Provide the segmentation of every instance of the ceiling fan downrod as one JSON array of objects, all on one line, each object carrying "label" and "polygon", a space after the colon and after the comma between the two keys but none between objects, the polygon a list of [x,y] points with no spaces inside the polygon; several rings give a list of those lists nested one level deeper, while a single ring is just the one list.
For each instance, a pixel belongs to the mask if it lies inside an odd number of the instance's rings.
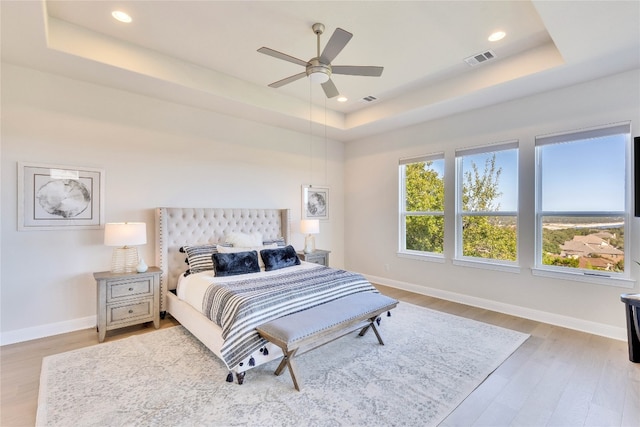
[{"label": "ceiling fan downrod", "polygon": [[312,27],[313,32],[316,34],[317,38],[317,58],[321,57],[320,56],[320,35],[322,35],[324,31],[325,27],[323,24],[319,23],[315,23]]},{"label": "ceiling fan downrod", "polygon": [[310,60],[306,68],[306,73],[307,75],[313,83],[324,83],[329,80],[332,71],[330,64],[323,64],[320,60],[320,36],[323,34],[325,27],[322,23],[316,23],[311,27],[317,37],[317,56]]}]

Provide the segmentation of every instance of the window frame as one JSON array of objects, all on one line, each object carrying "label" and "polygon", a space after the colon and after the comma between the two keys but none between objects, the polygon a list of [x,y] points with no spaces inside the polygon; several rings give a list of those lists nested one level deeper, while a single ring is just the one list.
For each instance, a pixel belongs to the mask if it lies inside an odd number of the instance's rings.
[{"label": "window frame", "polygon": [[[442,253],[407,249],[406,244],[406,220],[407,216],[441,216],[446,223],[445,209],[443,205],[443,211],[407,211],[406,206],[406,183],[405,166],[409,164],[432,161],[443,161],[443,186],[445,182],[446,166],[444,151],[431,154],[405,158],[399,160],[398,168],[400,189],[399,194],[399,224],[398,255],[409,258],[413,258],[423,260],[432,260],[438,262],[444,262],[445,258],[445,243],[443,239],[443,249]],[[445,199],[446,197],[446,187],[445,189]]]},{"label": "window frame", "polygon": [[[625,240],[624,251],[624,269],[623,273],[613,272],[595,271],[583,268],[567,267],[543,264],[543,218],[551,216],[586,217],[622,217],[624,221],[624,233],[626,238],[631,236],[630,208],[631,204],[631,122],[622,122],[576,130],[536,136],[534,144],[535,150],[535,191],[534,265],[531,271],[534,275],[629,288],[633,287],[635,282],[631,278],[630,273],[631,267],[630,262],[630,241]],[[626,135],[625,148],[625,171],[624,176],[625,194],[624,211],[542,211],[542,204],[543,191],[542,184],[542,147],[554,144],[576,142],[621,134]]]},{"label": "window frame", "polygon": [[[457,265],[490,269],[516,273],[520,273],[520,214],[519,209],[520,157],[519,140],[515,139],[506,141],[455,150],[455,246],[453,264]],[[462,168],[462,164],[464,156],[510,150],[516,149],[515,169],[518,180],[516,187],[516,211],[462,211],[463,199],[464,174]],[[463,236],[462,229],[464,216],[494,216],[516,217],[516,257],[515,261],[467,256],[463,255]]]}]

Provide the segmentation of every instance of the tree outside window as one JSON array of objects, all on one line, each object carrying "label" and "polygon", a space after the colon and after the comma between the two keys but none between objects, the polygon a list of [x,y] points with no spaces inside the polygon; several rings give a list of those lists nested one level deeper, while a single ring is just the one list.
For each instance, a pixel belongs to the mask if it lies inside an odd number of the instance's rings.
[{"label": "tree outside window", "polygon": [[518,181],[517,164],[518,155],[517,142],[456,151],[457,182],[456,237],[456,259],[481,259],[485,262],[514,263],[517,261],[517,195]]},{"label": "tree outside window", "polygon": [[400,169],[402,187],[401,210],[401,241],[400,252],[417,253],[442,254],[444,249],[444,161],[443,154],[402,161]]}]

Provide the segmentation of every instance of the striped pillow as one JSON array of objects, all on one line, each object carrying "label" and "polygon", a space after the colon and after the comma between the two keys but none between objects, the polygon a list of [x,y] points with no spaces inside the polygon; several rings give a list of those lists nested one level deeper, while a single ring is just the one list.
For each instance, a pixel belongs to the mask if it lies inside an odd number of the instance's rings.
[{"label": "striped pillow", "polygon": [[195,273],[193,274],[209,270],[214,270],[212,255],[217,252],[217,244],[207,244],[203,245],[188,245],[182,247],[182,251],[186,253],[187,257],[186,261],[189,266],[186,274]]}]

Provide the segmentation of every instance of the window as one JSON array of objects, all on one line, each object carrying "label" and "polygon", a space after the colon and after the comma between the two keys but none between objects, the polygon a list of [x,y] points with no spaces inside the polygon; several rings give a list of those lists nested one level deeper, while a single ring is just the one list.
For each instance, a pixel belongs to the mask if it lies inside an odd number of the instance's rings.
[{"label": "window", "polygon": [[444,153],[423,157],[401,160],[399,168],[400,172],[401,193],[400,208],[400,252],[405,253],[423,255],[427,254],[442,256],[444,244]]},{"label": "window", "polygon": [[628,223],[627,204],[627,178],[628,174],[627,155],[630,149],[630,123],[556,135],[536,137],[536,268],[553,271],[591,276],[625,277],[625,230]]},{"label": "window", "polygon": [[463,260],[516,266],[517,259],[518,213],[518,141],[468,149],[456,150],[456,260]]}]

